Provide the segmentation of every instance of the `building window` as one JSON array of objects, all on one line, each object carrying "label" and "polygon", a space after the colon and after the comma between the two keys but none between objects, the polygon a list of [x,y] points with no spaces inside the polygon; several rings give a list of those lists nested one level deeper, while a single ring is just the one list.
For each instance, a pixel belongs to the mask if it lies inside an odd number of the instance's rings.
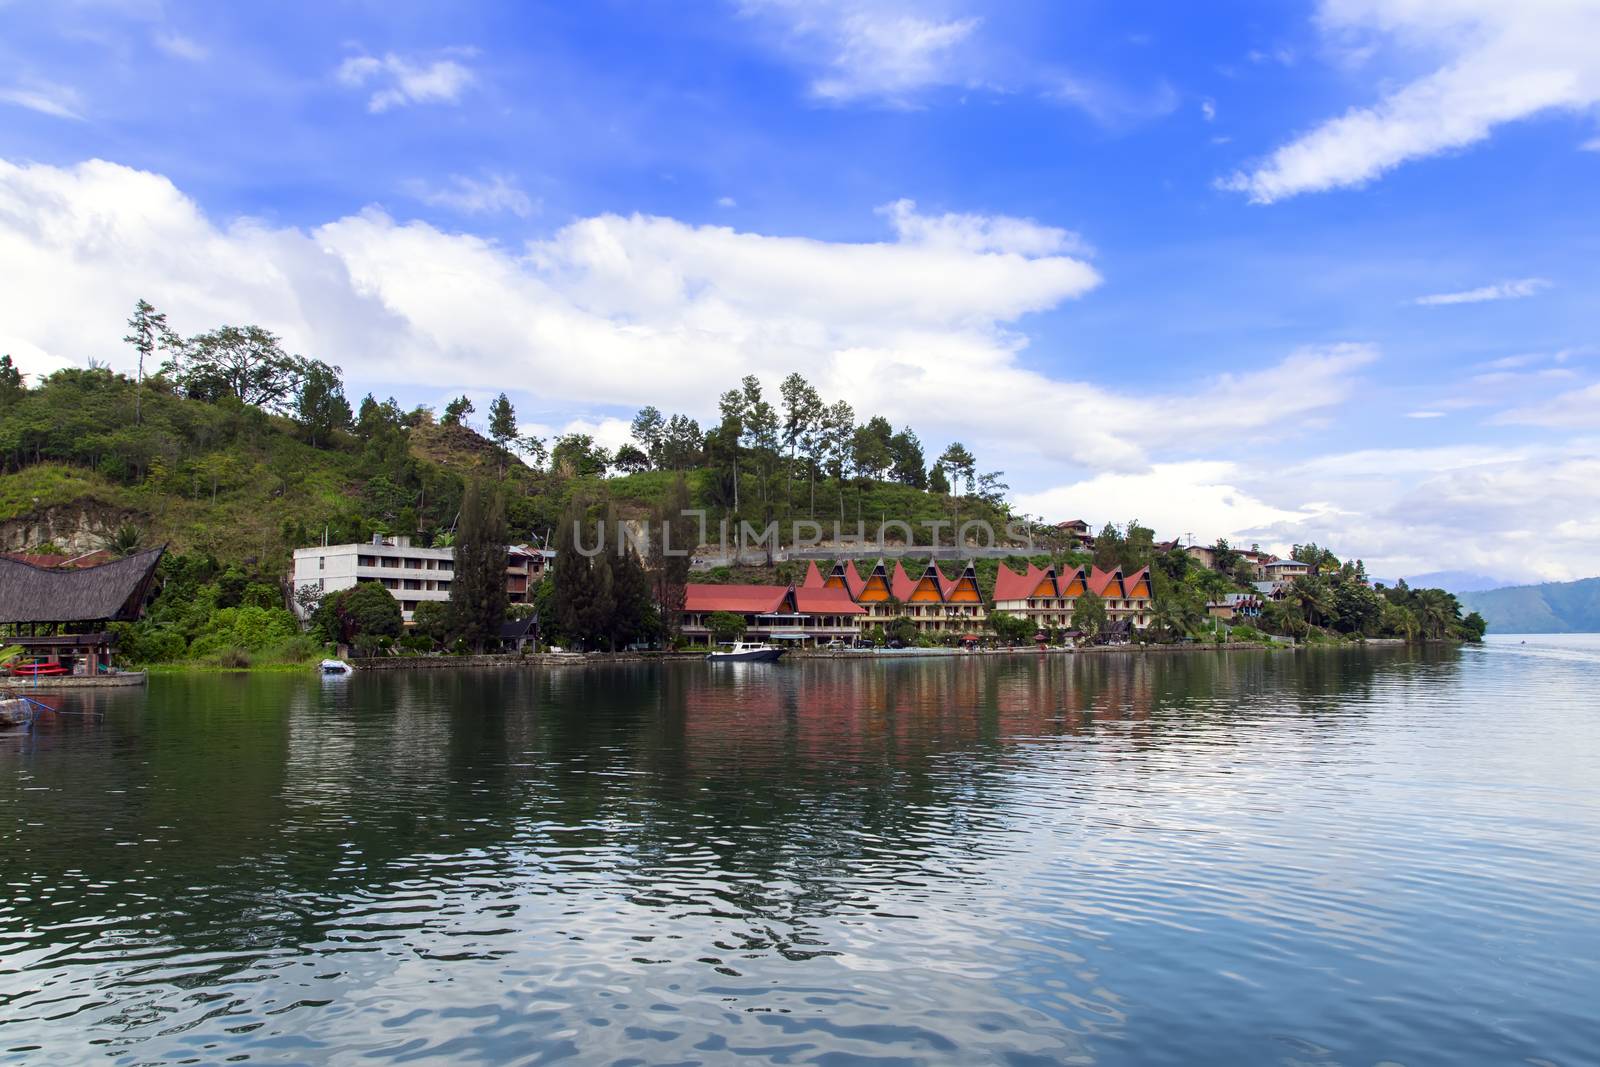
[{"label": "building window", "polygon": [[318,567],[319,571],[325,570],[325,557],[318,556]]}]

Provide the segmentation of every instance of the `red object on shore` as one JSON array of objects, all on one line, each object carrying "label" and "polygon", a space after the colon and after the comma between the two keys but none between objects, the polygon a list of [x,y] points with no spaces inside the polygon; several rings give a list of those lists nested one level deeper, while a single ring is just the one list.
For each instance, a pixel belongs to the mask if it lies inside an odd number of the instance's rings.
[{"label": "red object on shore", "polygon": [[19,676],[44,676],[62,675],[68,673],[67,668],[59,664],[53,663],[45,663],[41,664],[28,664],[18,665],[11,668],[12,673]]}]

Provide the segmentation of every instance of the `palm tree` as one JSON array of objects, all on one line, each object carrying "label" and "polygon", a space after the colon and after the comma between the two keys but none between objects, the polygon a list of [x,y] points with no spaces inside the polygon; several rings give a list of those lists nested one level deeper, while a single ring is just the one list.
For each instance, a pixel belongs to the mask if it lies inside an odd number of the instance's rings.
[{"label": "palm tree", "polygon": [[143,536],[138,527],[130,523],[122,523],[110,536],[105,539],[104,548],[119,558],[128,556],[138,551],[141,545]]},{"label": "palm tree", "polygon": [[1430,639],[1438,639],[1447,635],[1450,625],[1455,621],[1456,613],[1453,597],[1442,590],[1430,588],[1418,591],[1416,603],[1416,614],[1423,636]]},{"label": "palm tree", "polygon": [[1325,618],[1333,609],[1332,602],[1325,587],[1321,583],[1307,577],[1303,576],[1292,581],[1286,601],[1298,608],[1308,625],[1314,625],[1321,619]]}]

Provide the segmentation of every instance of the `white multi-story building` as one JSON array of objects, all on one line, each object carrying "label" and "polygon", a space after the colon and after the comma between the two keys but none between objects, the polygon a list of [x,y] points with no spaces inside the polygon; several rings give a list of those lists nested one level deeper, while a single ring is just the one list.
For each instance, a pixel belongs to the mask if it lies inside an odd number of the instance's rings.
[{"label": "white multi-story building", "polygon": [[[294,550],[294,591],[309,587],[325,595],[354,587],[359,581],[377,581],[399,601],[405,621],[410,621],[417,605],[424,601],[447,602],[453,577],[453,550],[449,548],[427,548],[411,545],[409,537],[400,536],[389,538],[374,536],[371,543],[311,547]],[[295,610],[304,613],[297,597]]]}]

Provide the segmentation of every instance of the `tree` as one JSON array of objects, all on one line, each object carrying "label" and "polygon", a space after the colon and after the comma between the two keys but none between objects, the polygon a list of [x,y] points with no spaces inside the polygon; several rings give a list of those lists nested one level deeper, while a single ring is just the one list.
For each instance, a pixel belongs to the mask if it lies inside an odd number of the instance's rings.
[{"label": "tree", "polygon": [[311,363],[284,351],[276,334],[254,325],[244,327],[225,326],[172,345],[171,356],[163,365],[163,371],[171,373],[178,388],[189,398],[215,402],[227,396],[268,410],[283,411],[289,407]]},{"label": "tree", "polygon": [[847,401],[841,400],[826,408],[822,420],[823,461],[829,475],[837,483],[839,495],[840,521],[844,519],[844,479],[847,471],[850,467],[855,429],[855,416],[853,408]]},{"label": "tree", "polygon": [[[637,554],[631,545],[618,543],[614,538],[608,542],[611,558],[613,611],[609,623],[607,636],[611,648],[653,640],[660,634],[660,619],[652,595],[652,585]],[[606,529],[609,533],[617,529],[618,519],[616,510],[608,507]]]},{"label": "tree", "polygon": [[449,606],[446,602],[436,601],[420,601],[413,611],[412,631],[438,645],[443,645],[449,640],[451,623]]},{"label": "tree", "polygon": [[1091,638],[1100,634],[1105,628],[1107,621],[1107,613],[1103,599],[1096,594],[1086,591],[1076,599],[1071,620],[1073,627]]},{"label": "tree", "polygon": [[881,480],[891,465],[890,439],[893,435],[892,427],[882,416],[874,416],[855,430],[852,448],[852,464],[859,477],[870,480]]},{"label": "tree", "polygon": [[742,638],[746,631],[746,622],[742,615],[724,611],[717,611],[707,617],[706,624],[714,641],[721,643],[736,641]]},{"label": "tree", "polygon": [[15,366],[11,354],[0,355],[0,410],[8,408],[23,396],[27,391],[24,382],[24,377]]},{"label": "tree", "polygon": [[1107,522],[1095,539],[1093,554],[1093,565],[1103,570],[1110,570],[1120,566],[1124,550],[1124,540],[1122,530],[1112,522]]},{"label": "tree", "polygon": [[604,476],[612,461],[610,454],[588,434],[572,433],[558,438],[550,456],[552,470],[568,477]]},{"label": "tree", "polygon": [[928,483],[924,452],[918,437],[910,427],[906,427],[891,437],[888,443],[891,462],[891,472],[895,481],[918,489],[927,489]]},{"label": "tree", "polygon": [[587,501],[576,493],[570,501],[557,529],[555,562],[552,571],[553,593],[552,598],[557,627],[567,638],[582,647],[592,647],[612,639],[615,596],[610,552],[590,556],[578,551],[579,540],[587,512]]},{"label": "tree", "polygon": [[549,459],[549,452],[542,438],[531,435],[518,438],[514,443],[514,447],[524,458],[530,467],[536,470],[542,470]]},{"label": "tree", "polygon": [[319,361],[308,361],[296,401],[296,417],[306,431],[311,445],[316,448],[320,440],[326,444],[334,430],[348,429],[352,419],[350,406],[344,395],[338,367],[333,367]]},{"label": "tree", "polygon": [[986,623],[1003,645],[1017,645],[1024,644],[1031,640],[1037,631],[1037,626],[1029,619],[999,611],[989,614]]},{"label": "tree", "polygon": [[1325,583],[1315,577],[1307,575],[1295,578],[1289,587],[1284,601],[1296,608],[1308,625],[1315,626],[1327,621],[1335,611],[1334,602]]},{"label": "tree", "polygon": [[965,481],[968,494],[973,490],[976,474],[976,459],[960,442],[953,442],[942,453],[938,461],[948,474],[954,487]]},{"label": "tree", "polygon": [[1473,611],[1462,619],[1460,625],[1460,632],[1463,639],[1473,643],[1481,642],[1487,630],[1487,623],[1485,619],[1480,613]]},{"label": "tree", "polygon": [[1003,471],[984,473],[976,479],[976,494],[979,499],[995,507],[1000,508],[1005,506],[1005,492],[1011,487],[1000,479],[1005,475]]},{"label": "tree", "polygon": [[613,458],[611,466],[616,470],[625,474],[642,472],[650,469],[651,465],[650,459],[645,452],[631,444],[625,443],[618,448]]},{"label": "tree", "polygon": [[931,469],[928,476],[927,485],[928,491],[942,495],[948,495],[951,491],[951,487],[942,464],[935,464]]},{"label": "tree", "polygon": [[358,637],[379,638],[400,636],[403,629],[403,615],[398,601],[377,581],[361,581],[351,588],[327,595],[313,616],[313,625],[326,640],[347,644],[353,644]]},{"label": "tree", "polygon": [[[169,327],[164,313],[159,312],[143,298],[137,300],[134,315],[126,322],[131,331],[122,340],[134,347],[138,353],[135,399],[135,425],[142,423],[142,385],[145,363],[157,346],[173,348],[178,345],[177,339]],[[9,366],[9,355],[6,359]]]},{"label": "tree", "polygon": [[764,511],[770,511],[769,493],[773,462],[777,458],[780,428],[778,414],[763,397],[759,379],[752,375],[746,375],[741,382],[741,413],[742,441],[758,458],[759,485]]},{"label": "tree", "polygon": [[475,407],[470,399],[465,395],[461,395],[447,403],[443,415],[440,420],[441,424],[450,426],[465,425],[466,416],[475,412]]},{"label": "tree", "polygon": [[704,452],[704,439],[697,421],[681,414],[674,414],[667,423],[663,434],[659,458],[654,458],[657,466],[668,469],[680,470],[697,465],[701,460]]},{"label": "tree", "polygon": [[143,535],[141,530],[131,523],[123,523],[114,530],[110,536],[105,539],[104,548],[118,558],[124,558],[137,552],[141,546]]},{"label": "tree", "polygon": [[507,538],[504,499],[498,490],[485,485],[481,478],[475,477],[468,483],[463,497],[454,551],[454,571],[450,591],[450,631],[453,637],[467,642],[476,652],[481,653],[488,642],[497,638],[505,616],[507,602],[506,583]]},{"label": "tree", "polygon": [[660,464],[665,435],[665,420],[661,412],[655,406],[646,406],[640,410],[633,420],[630,429],[632,437],[640,446],[651,462]]},{"label": "tree", "polygon": [[490,404],[488,431],[492,440],[502,448],[507,448],[518,436],[518,428],[514,409],[505,392],[500,392]]},{"label": "tree", "polygon": [[659,609],[664,630],[670,635],[677,636],[686,600],[686,589],[697,530],[692,518],[682,513],[690,508],[690,498],[686,480],[680,472],[676,477],[664,501],[655,512],[651,524],[653,535],[661,540],[653,552],[654,568],[652,574],[655,601]]},{"label": "tree", "polygon": [[824,410],[824,406],[816,390],[797,372],[792,372],[780,384],[780,394],[783,411],[783,440],[790,453],[790,469],[787,481],[789,508],[792,514],[793,469],[798,448],[802,442],[812,436]]}]

